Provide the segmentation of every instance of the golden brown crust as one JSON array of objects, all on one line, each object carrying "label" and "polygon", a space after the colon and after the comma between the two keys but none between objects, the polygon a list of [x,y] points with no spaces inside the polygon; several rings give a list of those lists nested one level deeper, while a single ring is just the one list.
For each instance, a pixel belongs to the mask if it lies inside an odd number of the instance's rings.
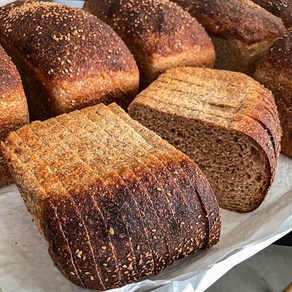
[{"label": "golden brown crust", "polygon": [[[6,53],[0,45],[0,141],[4,139],[8,134],[10,132],[17,129],[23,125],[29,122],[27,103],[22,85],[20,76],[11,60]],[[0,152],[0,187],[9,183],[13,181],[6,166]]]},{"label": "golden brown crust", "polygon": [[292,97],[292,84],[291,80],[292,70],[292,31],[290,30],[275,42],[261,61],[258,66],[255,73],[254,78],[268,88],[273,92],[279,113],[283,132],[283,136],[281,142],[281,149],[283,153],[290,157],[292,157],[292,117],[292,111],[291,107]]},{"label": "golden brown crust", "polygon": [[106,97],[110,100],[124,98],[129,93],[128,100],[138,91],[139,74],[135,61],[126,46],[110,27],[95,17],[81,10],[52,3],[23,1],[10,4],[0,8],[0,41],[18,63],[19,67],[29,67],[32,72],[30,78],[40,83],[45,87],[49,102],[53,112],[58,114],[103,101]]},{"label": "golden brown crust", "polygon": [[[212,67],[215,58],[213,46],[207,34],[201,25],[185,11],[174,3],[166,0],[121,1],[113,0],[105,0],[101,1],[89,0],[85,2],[84,9],[92,13],[107,23],[118,33],[128,46],[134,55],[138,63],[143,78],[141,80],[144,84],[145,79],[152,79],[148,83],[155,79],[159,73],[163,72],[165,69],[179,65],[208,66]],[[149,78],[149,74],[154,75],[152,78]]]},{"label": "golden brown crust", "polygon": [[204,0],[200,1],[190,0],[172,0],[180,5],[199,21],[209,32],[214,33],[226,38],[232,38],[240,40],[249,45],[255,43],[276,38],[284,32],[285,28],[281,20],[257,5],[248,0],[231,0],[227,1],[215,0]]},{"label": "golden brown crust", "polygon": [[259,5],[267,10],[273,14],[281,18],[287,29],[288,28],[292,26],[292,2],[289,0],[251,0],[255,3]]}]

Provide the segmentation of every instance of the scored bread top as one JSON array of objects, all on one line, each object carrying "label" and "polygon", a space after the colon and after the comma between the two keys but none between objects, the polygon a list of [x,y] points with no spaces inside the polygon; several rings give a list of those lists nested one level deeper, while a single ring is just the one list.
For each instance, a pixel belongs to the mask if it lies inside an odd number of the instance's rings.
[{"label": "scored bread top", "polygon": [[259,74],[260,70],[270,70],[274,73],[276,69],[278,72],[282,72],[287,78],[291,80],[292,70],[292,29],[289,30],[273,44],[266,54],[260,62],[257,68],[255,75]]},{"label": "scored bread top", "polygon": [[212,48],[212,44],[210,40],[202,26],[186,12],[174,3],[167,0],[149,0],[137,1],[133,0],[127,1],[106,0],[98,1],[86,0],[84,9],[92,13],[112,26],[122,37],[127,42],[133,47],[142,53],[149,56],[157,54],[162,55],[174,54],[197,46],[203,48],[205,47]]},{"label": "scored bread top", "polygon": [[277,17],[267,11],[249,0],[172,0],[180,5],[199,21],[209,32],[220,35],[223,37],[239,39],[249,45],[255,43],[275,38],[285,31],[285,28],[280,18]]},{"label": "scored bread top", "polygon": [[51,81],[80,77],[97,73],[122,70],[135,72],[136,68],[134,60],[125,45],[109,26],[100,21],[95,17],[81,10],[52,3],[40,2],[21,1],[4,6],[0,8],[0,31],[2,35],[2,41],[13,46],[38,70],[42,77]]},{"label": "scored bread top", "polygon": [[290,0],[251,0],[254,2],[267,10],[273,14],[281,18],[287,28],[291,27],[292,25],[292,1]]},{"label": "scored bread top", "polygon": [[20,76],[15,66],[9,57],[0,45],[0,140],[4,138],[9,132],[15,129],[28,122],[29,120],[27,104]]}]

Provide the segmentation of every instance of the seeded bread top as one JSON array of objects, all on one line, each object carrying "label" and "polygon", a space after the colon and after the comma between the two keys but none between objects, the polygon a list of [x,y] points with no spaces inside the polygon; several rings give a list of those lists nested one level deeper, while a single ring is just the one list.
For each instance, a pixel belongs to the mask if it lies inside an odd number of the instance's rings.
[{"label": "seeded bread top", "polygon": [[284,32],[285,28],[280,18],[275,16],[251,1],[247,0],[172,0],[180,5],[184,8],[202,24],[209,32],[221,35],[223,37],[239,39],[249,45],[255,43],[276,38]]}]

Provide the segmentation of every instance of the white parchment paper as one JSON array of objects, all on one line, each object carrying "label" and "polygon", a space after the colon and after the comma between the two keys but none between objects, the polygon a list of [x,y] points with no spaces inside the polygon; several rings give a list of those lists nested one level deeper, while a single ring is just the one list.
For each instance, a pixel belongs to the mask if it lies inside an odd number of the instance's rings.
[{"label": "white parchment paper", "polygon": [[[154,277],[136,284],[131,284],[115,290],[120,292],[153,290],[162,291],[203,291],[235,265],[256,253],[290,231],[292,227],[292,160],[281,155],[275,181],[269,195],[260,208],[250,214],[239,214],[222,210],[222,232],[220,243],[207,251],[202,251],[181,260],[158,275]],[[3,292],[27,291],[32,292],[69,291],[76,292],[85,290],[75,286],[63,277],[54,266],[47,251],[47,245],[45,241],[39,234],[27,211],[15,185],[0,189],[0,287]]]}]

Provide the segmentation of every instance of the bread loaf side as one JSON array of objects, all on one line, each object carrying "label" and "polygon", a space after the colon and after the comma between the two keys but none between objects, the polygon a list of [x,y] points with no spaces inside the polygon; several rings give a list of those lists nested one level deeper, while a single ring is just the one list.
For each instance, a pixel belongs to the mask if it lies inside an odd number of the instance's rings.
[{"label": "bread loaf side", "polygon": [[[17,129],[23,125],[29,122],[29,119],[27,103],[19,74],[17,70],[11,60],[0,45],[0,141],[6,138],[9,133],[10,132]],[[9,183],[12,182],[12,179],[2,157],[1,152],[0,153],[0,187]]]},{"label": "bread loaf side", "polygon": [[273,44],[267,53],[260,62],[253,77],[273,92],[279,113],[281,124],[283,131],[283,136],[281,142],[281,149],[283,153],[292,158],[292,80],[291,78],[292,74],[292,32],[291,30],[286,33]]},{"label": "bread loaf side", "polygon": [[145,87],[158,77],[164,71],[169,68],[180,66],[213,67],[215,56],[213,45],[207,34],[201,25],[179,6],[167,0],[120,1],[114,0],[87,0],[85,2],[84,9],[90,12],[110,25],[116,31],[129,47],[137,62],[141,73],[141,86]]}]

